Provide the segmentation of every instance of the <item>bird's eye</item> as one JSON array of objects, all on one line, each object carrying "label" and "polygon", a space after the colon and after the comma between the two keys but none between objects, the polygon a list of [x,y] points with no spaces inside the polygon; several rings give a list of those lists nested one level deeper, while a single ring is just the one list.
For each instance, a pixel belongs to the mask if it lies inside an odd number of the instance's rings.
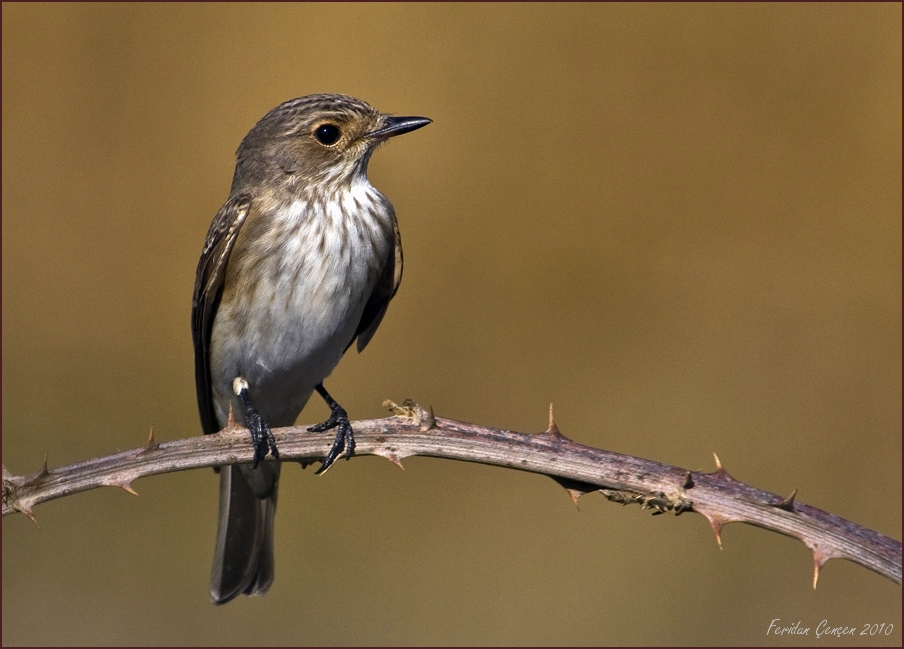
[{"label": "bird's eye", "polygon": [[322,144],[326,146],[330,146],[336,143],[341,138],[341,131],[335,124],[326,123],[317,127],[314,132],[315,138]]}]

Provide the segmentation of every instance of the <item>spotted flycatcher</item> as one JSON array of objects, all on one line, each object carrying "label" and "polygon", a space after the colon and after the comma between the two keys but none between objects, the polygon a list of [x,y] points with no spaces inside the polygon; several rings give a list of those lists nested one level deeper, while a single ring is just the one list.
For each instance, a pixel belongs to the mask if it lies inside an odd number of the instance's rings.
[{"label": "spotted flycatcher", "polygon": [[237,422],[249,427],[254,451],[254,463],[223,467],[220,473],[220,507],[217,539],[209,592],[215,604],[226,603],[241,593],[260,596],[270,588],[274,577],[273,526],[280,462],[264,460],[269,452],[276,461],[280,457],[270,427],[291,426],[315,389],[332,411],[328,420],[308,430],[319,432],[334,428],[338,431],[317,473],[325,471],[340,454],[353,455],[355,444],[347,413],[328,393],[322,383],[356,339],[359,352],[369,343],[399,285],[402,272],[402,248],[392,203],[367,181],[367,165],[376,147],[391,137],[420,128],[432,121],[422,117],[394,117],[381,113],[359,100],[344,95],[324,94],[297,98],[275,107],[254,126],[239,146],[230,196],[211,224],[198,265],[192,312],[197,395],[204,434],[215,433],[225,427],[231,409]]}]

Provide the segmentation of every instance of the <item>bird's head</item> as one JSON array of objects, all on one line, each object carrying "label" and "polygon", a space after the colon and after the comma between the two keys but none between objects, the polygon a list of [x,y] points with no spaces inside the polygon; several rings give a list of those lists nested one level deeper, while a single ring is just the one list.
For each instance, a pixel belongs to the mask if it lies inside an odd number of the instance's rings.
[{"label": "bird's head", "polygon": [[345,95],[333,94],[319,94],[293,99],[278,106],[265,115],[244,138],[237,152],[237,164],[233,187],[236,192],[236,183],[264,181],[290,187],[303,188],[348,183],[365,176],[370,155],[379,144],[394,136],[408,132],[429,124],[432,120],[422,117],[396,117],[381,113],[363,101]]}]

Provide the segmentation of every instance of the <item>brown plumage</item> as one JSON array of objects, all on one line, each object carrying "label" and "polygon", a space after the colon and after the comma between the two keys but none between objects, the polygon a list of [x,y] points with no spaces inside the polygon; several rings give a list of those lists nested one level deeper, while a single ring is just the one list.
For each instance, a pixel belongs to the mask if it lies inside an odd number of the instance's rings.
[{"label": "brown plumage", "polygon": [[268,453],[278,460],[278,451],[269,427],[291,426],[315,389],[331,408],[331,418],[310,430],[338,429],[336,438],[318,472],[325,471],[340,454],[354,452],[354,436],[346,414],[323,387],[323,382],[355,339],[361,352],[378,327],[402,277],[402,251],[397,223],[391,203],[367,181],[366,172],[371,153],[387,138],[422,127],[431,121],[420,117],[390,117],[361,101],[342,95],[312,95],[285,102],[265,115],[240,143],[230,196],[211,224],[198,267],[192,313],[198,403],[205,435],[223,429],[231,406],[236,420],[249,428],[255,451],[254,464],[230,466],[221,471],[220,519],[210,589],[214,603],[225,603],[239,594],[262,595],[273,583],[273,526],[280,462],[262,462]]}]

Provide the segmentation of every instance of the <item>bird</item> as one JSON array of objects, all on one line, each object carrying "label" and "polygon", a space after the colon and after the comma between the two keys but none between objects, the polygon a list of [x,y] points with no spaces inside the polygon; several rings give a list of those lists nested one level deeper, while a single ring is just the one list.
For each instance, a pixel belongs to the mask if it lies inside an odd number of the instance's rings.
[{"label": "bird", "polygon": [[327,421],[307,429],[315,433],[336,428],[336,435],[317,473],[325,472],[341,454],[354,455],[355,441],[347,413],[324,388],[324,381],[354,342],[360,353],[370,342],[399,286],[403,261],[399,228],[392,204],[367,178],[368,163],[377,147],[391,138],[424,127],[433,120],[423,117],[399,117],[379,112],[364,101],[342,94],[314,94],[286,101],[269,111],[245,136],[236,153],[236,164],[229,197],[212,221],[200,257],[193,294],[191,324],[195,356],[196,390],[203,432],[211,435],[227,427],[231,414],[250,431],[254,462],[221,467],[219,521],[209,591],[214,604],[223,604],[240,595],[264,595],[274,582],[273,529],[280,469],[279,452],[270,427],[292,426],[315,390],[331,410]]}]

